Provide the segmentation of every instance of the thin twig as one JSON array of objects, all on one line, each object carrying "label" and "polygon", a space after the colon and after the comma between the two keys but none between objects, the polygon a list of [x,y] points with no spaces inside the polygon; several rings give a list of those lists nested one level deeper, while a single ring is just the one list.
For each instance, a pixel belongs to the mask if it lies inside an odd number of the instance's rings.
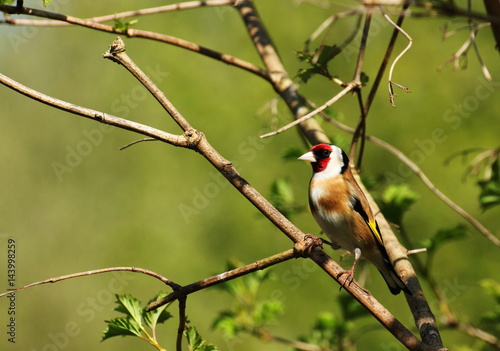
[{"label": "thin twig", "polygon": [[460,68],[459,62],[459,58],[466,55],[467,51],[469,50],[472,43],[470,36],[469,37],[462,45],[457,51],[455,54],[454,54],[442,64],[438,66],[438,71],[442,70],[443,66],[453,61],[454,63],[454,69],[457,70]]},{"label": "thin twig", "polygon": [[277,130],[260,136],[260,138],[264,138],[276,135],[281,133],[313,117],[330,106],[336,102],[342,97],[354,89],[358,86],[355,82],[351,82],[346,85],[344,89],[322,105],[309,113],[280,128]]},{"label": "thin twig", "polygon": [[187,296],[182,296],[184,297],[179,298],[179,320],[177,336],[176,343],[176,351],[182,351],[182,345],[183,335],[185,330],[187,326],[186,305]]},{"label": "thin twig", "polygon": [[494,335],[477,328],[471,325],[464,323],[458,323],[456,326],[457,329],[475,338],[482,340],[487,343],[493,346],[497,349],[500,349],[500,339],[496,336]]},{"label": "thin twig", "polygon": [[142,70],[129,58],[125,51],[126,51],[125,45],[122,39],[119,36],[112,44],[109,49],[103,55],[103,57],[111,60],[122,65],[124,67],[138,80],[142,83],[145,88],[153,95],[160,104],[170,115],[183,131],[187,131],[193,129],[189,123],[180,113],[171,102],[167,99],[165,95]]},{"label": "thin twig", "polygon": [[152,141],[157,141],[157,139],[153,138],[142,138],[144,139],[136,140],[125,145],[119,148],[120,151],[125,149],[136,144],[141,142]]},{"label": "thin twig", "polygon": [[147,311],[153,310],[171,302],[203,289],[226,282],[239,277],[256,271],[265,269],[279,263],[295,258],[299,257],[298,251],[294,249],[291,249],[286,251],[241,267],[225,272],[219,274],[182,287],[176,290],[172,293],[158,300],[153,302],[147,307]]},{"label": "thin twig", "polygon": [[333,24],[336,20],[340,19],[345,18],[354,14],[362,12],[361,11],[361,7],[360,9],[348,11],[349,12],[336,13],[329,17],[320,24],[317,28],[309,37],[305,42],[305,46],[306,50],[309,50],[309,46],[313,41],[317,39],[318,36]]},{"label": "thin twig", "polygon": [[361,165],[364,148],[364,139],[363,137],[366,132],[366,120],[367,114],[364,113],[361,91],[361,76],[368,37],[370,30],[373,8],[372,6],[366,6],[365,23],[363,28],[362,39],[361,37],[359,52],[354,75],[353,81],[358,84],[358,88],[356,90],[358,101],[361,111],[360,118],[352,140],[349,154],[349,158],[352,163],[356,160],[355,156],[359,138],[361,137],[361,145],[359,155],[357,162],[359,170]]},{"label": "thin twig", "polygon": [[136,267],[112,267],[110,268],[106,268],[70,274],[47,279],[42,281],[35,282],[4,293],[1,293],[0,296],[1,297],[30,288],[36,286],[50,283],[54,283],[65,280],[75,278],[86,276],[99,274],[120,271],[129,271],[129,272],[145,274],[153,277],[159,280],[168,285],[174,289],[176,289],[180,286],[175,283],[169,279],[155,272],[149,270]]},{"label": "thin twig", "polygon": [[[488,81],[489,81],[493,80],[480,54],[476,41],[476,35],[477,31],[478,30],[474,29],[474,24],[472,18],[469,18],[468,21],[470,34],[471,42],[480,63],[483,74]],[[472,12],[472,8],[471,0],[468,0],[468,10]]]},{"label": "thin twig", "polygon": [[407,255],[418,254],[418,253],[422,253],[427,251],[427,248],[418,248],[420,249],[415,249],[409,250],[407,251]]},{"label": "thin twig", "polygon": [[[100,23],[103,22],[112,21],[116,19],[122,19],[137,16],[142,16],[174,11],[204,7],[231,5],[233,4],[234,0],[207,0],[201,1],[191,1],[173,4],[150,8],[129,11],[108,15],[94,17],[85,19],[87,20]],[[49,27],[58,26],[56,27],[65,26],[71,26],[71,23],[52,20],[40,20],[14,19],[9,17],[3,20],[0,20],[0,24],[3,23],[20,26],[51,26]]]}]

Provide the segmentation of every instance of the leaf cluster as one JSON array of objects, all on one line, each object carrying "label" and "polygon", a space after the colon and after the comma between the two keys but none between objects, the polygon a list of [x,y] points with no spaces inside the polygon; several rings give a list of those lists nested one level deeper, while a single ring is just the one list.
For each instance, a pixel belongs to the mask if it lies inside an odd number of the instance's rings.
[{"label": "leaf cluster", "polygon": [[[116,318],[106,321],[108,326],[103,335],[102,341],[106,340],[112,337],[119,336],[133,336],[138,337],[160,350],[164,350],[158,343],[156,336],[156,331],[157,325],[169,320],[172,316],[167,310],[168,305],[163,306],[155,310],[147,312],[141,305],[139,300],[130,295],[127,294],[123,295],[116,295],[116,300],[117,306],[114,310],[126,316]],[[166,294],[161,293],[149,302],[151,302],[166,296]]]},{"label": "leaf cluster", "polygon": [[[235,280],[232,280],[218,286],[222,290],[230,294],[233,298],[235,302],[233,307],[229,310],[221,311],[213,323],[214,328],[222,331],[227,337],[232,338],[239,333],[246,333],[256,336],[261,336],[267,333],[266,328],[268,324],[276,320],[283,310],[282,302],[276,299],[258,300],[258,294],[259,290],[263,283],[273,277],[270,270],[258,271]],[[235,261],[227,261],[228,270],[236,268],[239,264]]]}]

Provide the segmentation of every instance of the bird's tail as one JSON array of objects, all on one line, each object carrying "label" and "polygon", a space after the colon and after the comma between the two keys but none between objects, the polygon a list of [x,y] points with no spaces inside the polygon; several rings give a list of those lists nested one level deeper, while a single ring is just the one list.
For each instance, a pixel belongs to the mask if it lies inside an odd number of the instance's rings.
[{"label": "bird's tail", "polygon": [[388,268],[383,271],[379,269],[379,271],[388,285],[388,287],[393,295],[396,295],[403,291],[411,296],[412,294],[406,285],[400,278],[397,274],[393,266],[389,262],[385,262],[387,263],[386,267]]}]

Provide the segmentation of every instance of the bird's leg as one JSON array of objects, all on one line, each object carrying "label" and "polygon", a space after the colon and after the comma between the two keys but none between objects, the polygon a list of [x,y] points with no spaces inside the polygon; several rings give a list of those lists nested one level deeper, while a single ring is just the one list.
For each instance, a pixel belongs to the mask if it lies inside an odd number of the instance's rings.
[{"label": "bird's leg", "polygon": [[354,278],[354,273],[356,265],[361,256],[361,251],[359,248],[355,248],[354,253],[354,261],[352,267],[348,270],[341,271],[337,276],[338,279],[341,275],[347,274],[346,275],[346,277],[344,281],[341,285],[340,289],[342,289],[342,287],[349,286],[352,282]]}]

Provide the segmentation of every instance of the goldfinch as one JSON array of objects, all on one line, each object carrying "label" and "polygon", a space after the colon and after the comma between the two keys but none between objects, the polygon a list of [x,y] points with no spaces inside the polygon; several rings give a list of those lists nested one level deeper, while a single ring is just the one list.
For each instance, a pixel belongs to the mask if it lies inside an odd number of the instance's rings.
[{"label": "goldfinch", "polygon": [[384,278],[392,294],[399,294],[401,290],[410,293],[406,286],[399,277],[391,263],[384,245],[383,240],[369,204],[364,194],[353,176],[349,166],[349,160],[345,152],[335,145],[325,144],[317,144],[306,153],[297,159],[312,163],[313,174],[309,184],[309,204],[314,218],[323,231],[333,243],[335,249],[342,248],[354,254],[354,262],[352,268],[344,272],[347,276],[343,285],[351,283],[353,279],[354,269],[359,258],[363,257],[376,266]]}]

